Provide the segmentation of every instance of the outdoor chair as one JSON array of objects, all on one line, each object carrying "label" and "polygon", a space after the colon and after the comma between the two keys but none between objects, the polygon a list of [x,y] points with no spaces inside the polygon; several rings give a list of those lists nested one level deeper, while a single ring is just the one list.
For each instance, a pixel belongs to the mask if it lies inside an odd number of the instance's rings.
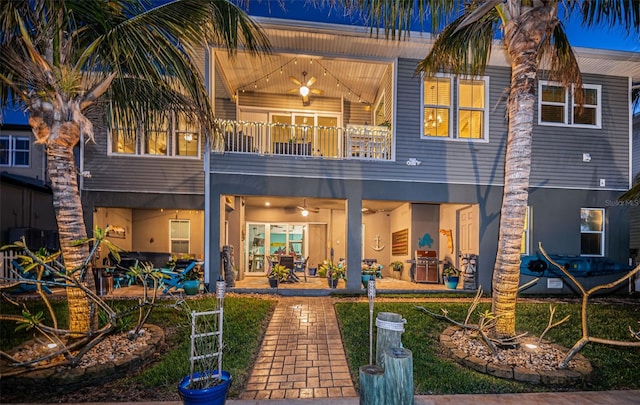
[{"label": "outdoor chair", "polygon": [[309,257],[305,258],[307,259],[298,260],[294,261],[294,266],[293,271],[295,276],[295,273],[302,272],[304,276],[304,281],[306,282],[307,281],[306,270]]},{"label": "outdoor chair", "polygon": [[295,275],[294,270],[294,257],[289,255],[280,255],[279,257],[279,261],[278,263],[288,269],[289,269],[289,275],[286,281],[287,282],[298,282],[299,278]]},{"label": "outdoor chair", "polygon": [[162,281],[165,288],[163,290],[163,294],[168,293],[172,288],[176,291],[179,289],[183,289],[184,278],[184,274],[185,274],[194,269],[198,262],[193,259],[186,267],[182,269],[161,269],[160,271],[169,278],[163,278]]},{"label": "outdoor chair", "polygon": [[[19,262],[15,259],[11,261],[11,263],[15,272],[19,274],[23,278],[32,280],[36,279],[36,272],[26,272]],[[36,284],[26,283],[21,283],[17,286],[11,292],[16,293],[33,292],[38,290]],[[52,292],[46,285],[42,285],[42,290],[48,294],[52,294]],[[44,276],[43,279],[47,279]]]}]

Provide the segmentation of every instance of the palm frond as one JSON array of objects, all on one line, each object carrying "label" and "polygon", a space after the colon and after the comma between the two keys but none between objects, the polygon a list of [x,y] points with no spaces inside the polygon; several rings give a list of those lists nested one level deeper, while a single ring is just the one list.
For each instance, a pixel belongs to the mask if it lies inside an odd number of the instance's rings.
[{"label": "palm frond", "polygon": [[582,90],[582,78],[577,59],[570,44],[562,22],[558,22],[553,29],[552,33],[543,44],[541,49],[539,65],[543,68],[548,69],[546,73],[548,79],[562,83],[565,87],[569,88],[573,85],[575,89],[574,96],[577,104],[582,104],[584,101],[584,94]]},{"label": "palm frond", "polygon": [[618,26],[622,27],[626,32],[640,32],[640,1],[636,0],[585,0],[581,2],[575,2],[580,4],[580,8],[583,24],[587,26],[594,26],[598,25],[611,27]]},{"label": "palm frond", "polygon": [[424,30],[424,22],[431,22],[431,32],[435,33],[440,31],[458,12],[462,10],[465,2],[464,0],[338,0],[346,10],[351,12],[356,11],[361,12],[369,27],[376,30],[377,35],[382,28],[387,39],[402,39],[410,32],[412,24],[417,20]]},{"label": "palm frond", "polygon": [[423,72],[428,75],[443,71],[449,71],[459,74],[475,76],[483,74],[490,56],[491,48],[498,26],[500,18],[494,7],[480,18],[468,19],[468,15],[473,14],[473,9],[459,17],[445,28],[438,36],[430,53],[417,65],[416,72]]}]

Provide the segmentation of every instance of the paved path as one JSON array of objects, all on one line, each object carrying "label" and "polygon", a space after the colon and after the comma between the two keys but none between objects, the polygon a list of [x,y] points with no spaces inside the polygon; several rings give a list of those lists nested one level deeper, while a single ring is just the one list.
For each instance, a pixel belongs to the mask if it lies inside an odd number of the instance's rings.
[{"label": "paved path", "polygon": [[274,399],[355,397],[357,394],[352,383],[340,335],[332,299],[327,297],[282,297],[279,301],[269,325],[255,366],[241,399],[247,400]]}]

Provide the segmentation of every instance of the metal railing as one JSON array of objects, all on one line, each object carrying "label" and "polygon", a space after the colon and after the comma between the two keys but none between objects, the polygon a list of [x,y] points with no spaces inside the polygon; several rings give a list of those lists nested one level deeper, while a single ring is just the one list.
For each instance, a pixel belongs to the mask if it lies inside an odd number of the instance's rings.
[{"label": "metal railing", "polygon": [[369,160],[392,160],[392,135],[390,130],[385,127],[361,125],[348,125],[344,128],[340,127],[318,126],[225,120],[216,121],[224,137],[224,152],[316,158]]}]

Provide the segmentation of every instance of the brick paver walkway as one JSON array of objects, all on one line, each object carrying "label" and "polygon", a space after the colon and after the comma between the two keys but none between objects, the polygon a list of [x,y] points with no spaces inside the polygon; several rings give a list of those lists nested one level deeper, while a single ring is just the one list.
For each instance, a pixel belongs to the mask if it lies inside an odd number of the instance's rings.
[{"label": "brick paver walkway", "polygon": [[343,347],[332,299],[327,297],[281,297],[268,327],[257,361],[241,399],[276,399],[350,397],[357,396],[351,380]]}]

